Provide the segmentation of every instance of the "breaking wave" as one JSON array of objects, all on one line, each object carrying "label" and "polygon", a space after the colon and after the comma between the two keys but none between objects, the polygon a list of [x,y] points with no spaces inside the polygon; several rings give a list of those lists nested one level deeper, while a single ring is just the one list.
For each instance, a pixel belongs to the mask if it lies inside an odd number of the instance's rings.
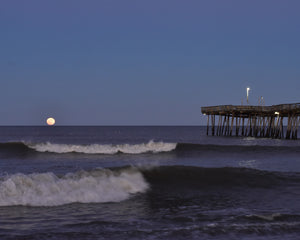
[{"label": "breaking wave", "polygon": [[[208,168],[188,166],[163,166],[155,167],[151,166],[137,167],[128,167],[108,169],[97,169],[90,171],[81,171],[58,176],[51,172],[43,173],[23,174],[21,173],[0,177],[0,206],[26,205],[29,206],[55,206],[73,203],[94,203],[119,202],[128,199],[134,194],[146,192],[151,185],[151,193],[158,191],[160,195],[162,191],[169,194],[183,191],[187,191],[189,194],[214,189],[232,190],[232,188],[249,190],[254,188],[271,189],[275,189],[288,186],[298,186],[300,182],[300,177],[299,173],[289,173],[264,171],[246,168],[234,168],[230,167],[216,168]],[[276,215],[268,216],[249,216],[264,219],[271,219],[281,217]]]},{"label": "breaking wave", "polygon": [[261,146],[253,145],[255,146],[237,145],[222,145],[204,144],[182,143],[153,142],[152,140],[146,143],[132,144],[91,144],[87,145],[79,144],[68,144],[52,143],[48,142],[44,143],[10,142],[4,143],[0,143],[0,153],[8,156],[13,155],[22,155],[34,153],[52,153],[56,154],[69,153],[92,154],[106,154],[111,155],[120,153],[129,154],[158,153],[162,153],[174,151],[177,153],[188,153],[195,154],[209,152],[239,153],[254,152],[274,152],[281,153],[300,152],[300,148],[297,146]]},{"label": "breaking wave", "polygon": [[95,154],[114,154],[118,153],[135,154],[139,154],[149,152],[157,153],[160,152],[168,152],[173,150],[176,148],[176,144],[172,143],[168,143],[160,142],[149,141],[148,143],[134,144],[123,144],[117,145],[105,144],[77,145],[64,144],[44,143],[29,145],[29,147],[39,152],[67,153],[74,152],[78,153]]},{"label": "breaking wave", "polygon": [[119,170],[98,169],[89,172],[83,171],[73,173],[69,173],[60,177],[51,172],[47,173],[37,173],[25,175],[20,173],[0,178],[0,206],[26,205],[27,206],[56,206],[73,203],[92,203],[119,202],[127,199],[133,194],[145,192],[148,188],[148,184],[144,179],[142,174],[136,168],[128,168]]},{"label": "breaking wave", "polygon": [[41,143],[25,143],[21,142],[3,143],[0,144],[0,149],[6,151],[13,151],[14,153],[21,152],[21,153],[31,151],[55,153],[73,153],[96,154],[115,154],[119,153],[134,154],[140,154],[150,152],[154,153],[167,152],[171,151],[175,149],[177,144],[175,143],[169,143],[149,141],[148,143],[132,144],[120,144],[116,145],[110,144],[97,144],[83,145],[65,144],[49,143],[51,142]]}]

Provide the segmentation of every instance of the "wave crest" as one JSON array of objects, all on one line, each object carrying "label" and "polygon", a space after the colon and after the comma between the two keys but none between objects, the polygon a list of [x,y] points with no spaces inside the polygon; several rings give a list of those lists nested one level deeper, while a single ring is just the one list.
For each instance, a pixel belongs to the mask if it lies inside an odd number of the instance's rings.
[{"label": "wave crest", "polygon": [[118,153],[135,154],[139,154],[149,152],[157,153],[162,152],[167,152],[171,151],[175,149],[177,144],[175,143],[169,143],[149,141],[148,143],[134,144],[122,144],[118,145],[104,144],[78,145],[64,144],[47,143],[29,144],[28,146],[33,149],[39,152],[65,153],[70,153],[72,152],[90,154],[114,154]]},{"label": "wave crest", "polygon": [[82,171],[75,173],[70,173],[60,177],[57,176],[53,173],[38,173],[26,175],[20,173],[8,176],[4,178],[0,179],[0,206],[24,205],[31,206],[55,206],[73,203],[92,203],[119,202],[128,199],[132,194],[144,192],[148,189],[148,185],[143,176],[136,168],[129,168],[117,171],[113,171],[106,169],[102,169],[94,170],[90,172]]}]

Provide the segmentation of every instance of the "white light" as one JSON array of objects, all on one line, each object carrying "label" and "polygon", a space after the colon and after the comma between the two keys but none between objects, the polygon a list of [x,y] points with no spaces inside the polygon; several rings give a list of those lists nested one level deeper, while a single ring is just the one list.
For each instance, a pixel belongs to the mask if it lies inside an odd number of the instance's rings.
[{"label": "white light", "polygon": [[247,87],[246,91],[247,89],[247,98],[249,95],[249,91],[251,90],[250,87]]},{"label": "white light", "polygon": [[246,88],[247,92],[247,103],[249,103],[248,99],[249,95],[250,87],[248,87]]},{"label": "white light", "polygon": [[273,114],[278,115],[279,115],[279,112],[276,112]]}]

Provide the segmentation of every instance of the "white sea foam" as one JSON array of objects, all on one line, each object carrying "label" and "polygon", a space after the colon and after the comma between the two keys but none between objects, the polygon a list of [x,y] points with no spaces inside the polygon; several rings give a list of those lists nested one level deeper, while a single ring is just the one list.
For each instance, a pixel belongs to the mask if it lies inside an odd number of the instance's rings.
[{"label": "white sea foam", "polygon": [[169,143],[149,141],[148,143],[134,144],[122,144],[118,145],[104,144],[78,145],[49,143],[28,144],[29,147],[37,151],[42,152],[65,153],[75,152],[79,153],[94,154],[115,154],[119,152],[123,153],[132,154],[139,154],[149,152],[157,153],[160,152],[167,152],[171,151],[175,149],[177,144],[175,143]]},{"label": "white sea foam", "polygon": [[0,180],[0,206],[24,205],[33,206],[55,206],[73,203],[93,203],[116,202],[122,201],[128,199],[132,194],[144,192],[148,189],[148,185],[139,171],[133,168],[115,171],[104,169],[100,169],[89,172],[83,171],[75,173],[70,173],[63,176],[59,177],[52,173],[38,173],[26,175],[21,173],[7,176]]}]

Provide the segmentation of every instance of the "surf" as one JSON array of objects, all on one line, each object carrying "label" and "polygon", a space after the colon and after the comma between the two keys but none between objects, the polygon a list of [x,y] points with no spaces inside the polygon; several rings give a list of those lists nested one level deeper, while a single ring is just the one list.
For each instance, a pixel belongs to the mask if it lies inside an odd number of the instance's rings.
[{"label": "surf", "polygon": [[126,143],[116,144],[101,144],[97,143],[89,144],[70,144],[46,142],[40,142],[36,143],[30,142],[14,142],[0,143],[1,155],[8,156],[16,156],[14,155],[27,156],[33,154],[39,153],[62,154],[69,154],[73,153],[78,154],[97,154],[104,155],[127,154],[137,155],[138,154],[151,153],[155,154],[173,152],[177,154],[185,153],[192,154],[213,153],[217,152],[224,153],[239,153],[243,154],[248,152],[267,153],[277,153],[287,154],[300,152],[300,148],[297,146],[280,146],[236,145],[203,144],[195,143],[180,143],[164,142],[160,141],[158,142],[151,140],[144,143],[130,144]]},{"label": "surf", "polygon": [[59,176],[51,172],[26,174],[20,173],[5,176],[0,179],[0,206],[13,206],[17,205],[30,206],[56,206],[74,203],[95,203],[118,202],[126,200],[135,194],[145,192],[149,187],[141,172],[134,168],[128,167],[129,168],[112,170],[106,169],[97,169],[90,171],[80,171]]},{"label": "surf", "polygon": [[173,150],[177,147],[175,143],[169,143],[149,141],[148,143],[132,144],[120,144],[116,145],[110,144],[95,144],[85,145],[63,144],[49,143],[25,144],[30,148],[38,152],[62,153],[74,153],[95,154],[109,154],[111,155],[119,153],[132,154],[140,154],[150,152],[155,153],[164,152],[168,152]]}]

